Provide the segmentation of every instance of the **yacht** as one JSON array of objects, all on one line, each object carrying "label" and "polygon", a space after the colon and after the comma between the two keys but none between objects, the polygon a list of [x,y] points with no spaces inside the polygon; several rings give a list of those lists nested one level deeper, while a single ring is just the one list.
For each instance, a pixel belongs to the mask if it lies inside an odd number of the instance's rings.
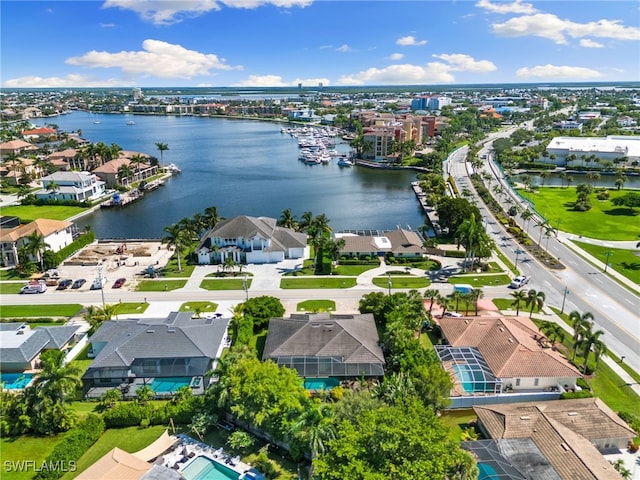
[{"label": "yacht", "polygon": [[128,125],[135,125],[135,122],[131,120],[126,123]]},{"label": "yacht", "polygon": [[345,167],[351,167],[355,164],[354,163],[346,158],[340,158],[337,163],[338,166]]}]

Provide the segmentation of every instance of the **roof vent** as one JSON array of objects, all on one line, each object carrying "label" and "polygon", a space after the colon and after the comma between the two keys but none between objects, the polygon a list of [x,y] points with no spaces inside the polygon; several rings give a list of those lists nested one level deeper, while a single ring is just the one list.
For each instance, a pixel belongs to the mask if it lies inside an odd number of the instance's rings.
[{"label": "roof vent", "polygon": [[325,328],[326,327],[329,327],[330,328],[334,326],[334,323],[324,323]]},{"label": "roof vent", "polygon": [[167,333],[174,333],[177,331],[174,329],[169,329],[168,328]]},{"label": "roof vent", "polygon": [[567,444],[563,442],[562,444],[561,442],[561,446],[565,451],[569,451],[570,449]]},{"label": "roof vent", "polygon": [[511,338],[510,338],[507,340],[511,343],[513,343],[513,339]]},{"label": "roof vent", "polygon": [[529,420],[532,418],[529,416],[520,416],[520,419],[523,420]]},{"label": "roof vent", "polygon": [[311,325],[311,327],[318,328],[316,327],[320,327],[320,323],[316,322],[312,322]]},{"label": "roof vent", "polygon": [[504,328],[503,327],[499,327],[500,332],[504,332]]},{"label": "roof vent", "polygon": [[576,416],[580,413],[573,411],[572,412],[568,412],[568,416]]},{"label": "roof vent", "polygon": [[155,330],[151,329],[149,329],[145,332],[148,333],[155,333]]}]

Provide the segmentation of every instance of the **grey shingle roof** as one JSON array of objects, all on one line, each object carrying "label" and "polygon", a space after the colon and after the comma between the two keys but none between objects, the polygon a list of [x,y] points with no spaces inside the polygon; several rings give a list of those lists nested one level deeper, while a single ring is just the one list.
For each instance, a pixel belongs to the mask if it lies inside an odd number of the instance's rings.
[{"label": "grey shingle roof", "polygon": [[44,348],[54,349],[58,349],[67,343],[78,330],[81,326],[64,326],[38,327],[34,329],[25,329],[21,331],[24,333],[18,333],[22,324],[14,322],[0,324],[0,363],[23,363],[32,361]]},{"label": "grey shingle roof", "polygon": [[270,321],[263,357],[265,359],[283,356],[302,356],[335,357],[342,358],[343,363],[373,363],[384,364],[384,356],[378,343],[379,339],[372,314],[332,316],[325,314],[315,314],[313,315],[292,315],[290,319],[280,318],[275,318]]}]

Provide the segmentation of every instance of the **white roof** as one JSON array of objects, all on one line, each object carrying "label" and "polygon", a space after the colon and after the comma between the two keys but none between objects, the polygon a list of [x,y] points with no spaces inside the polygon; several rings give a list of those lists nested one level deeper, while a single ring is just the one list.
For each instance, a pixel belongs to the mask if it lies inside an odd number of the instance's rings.
[{"label": "white roof", "polygon": [[640,136],[618,136],[613,135],[605,137],[556,137],[551,140],[547,148],[549,150],[562,150],[582,152],[591,152],[595,153],[602,152],[618,152],[622,155],[629,157],[640,157]]}]

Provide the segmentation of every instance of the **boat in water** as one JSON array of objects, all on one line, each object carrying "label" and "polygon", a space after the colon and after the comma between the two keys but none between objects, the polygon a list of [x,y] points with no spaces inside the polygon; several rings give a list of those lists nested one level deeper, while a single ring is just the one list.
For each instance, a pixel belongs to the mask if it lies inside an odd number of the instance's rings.
[{"label": "boat in water", "polygon": [[351,167],[355,164],[353,162],[346,158],[340,158],[337,163],[338,166],[343,167]]},{"label": "boat in water", "polygon": [[174,174],[178,174],[181,173],[181,169],[176,165],[172,163],[166,166],[166,170],[170,173]]},{"label": "boat in water", "polygon": [[126,123],[128,125],[135,125],[135,122],[131,120]]},{"label": "boat in water", "polygon": [[95,121],[92,123],[97,124],[101,124],[101,121]]}]

